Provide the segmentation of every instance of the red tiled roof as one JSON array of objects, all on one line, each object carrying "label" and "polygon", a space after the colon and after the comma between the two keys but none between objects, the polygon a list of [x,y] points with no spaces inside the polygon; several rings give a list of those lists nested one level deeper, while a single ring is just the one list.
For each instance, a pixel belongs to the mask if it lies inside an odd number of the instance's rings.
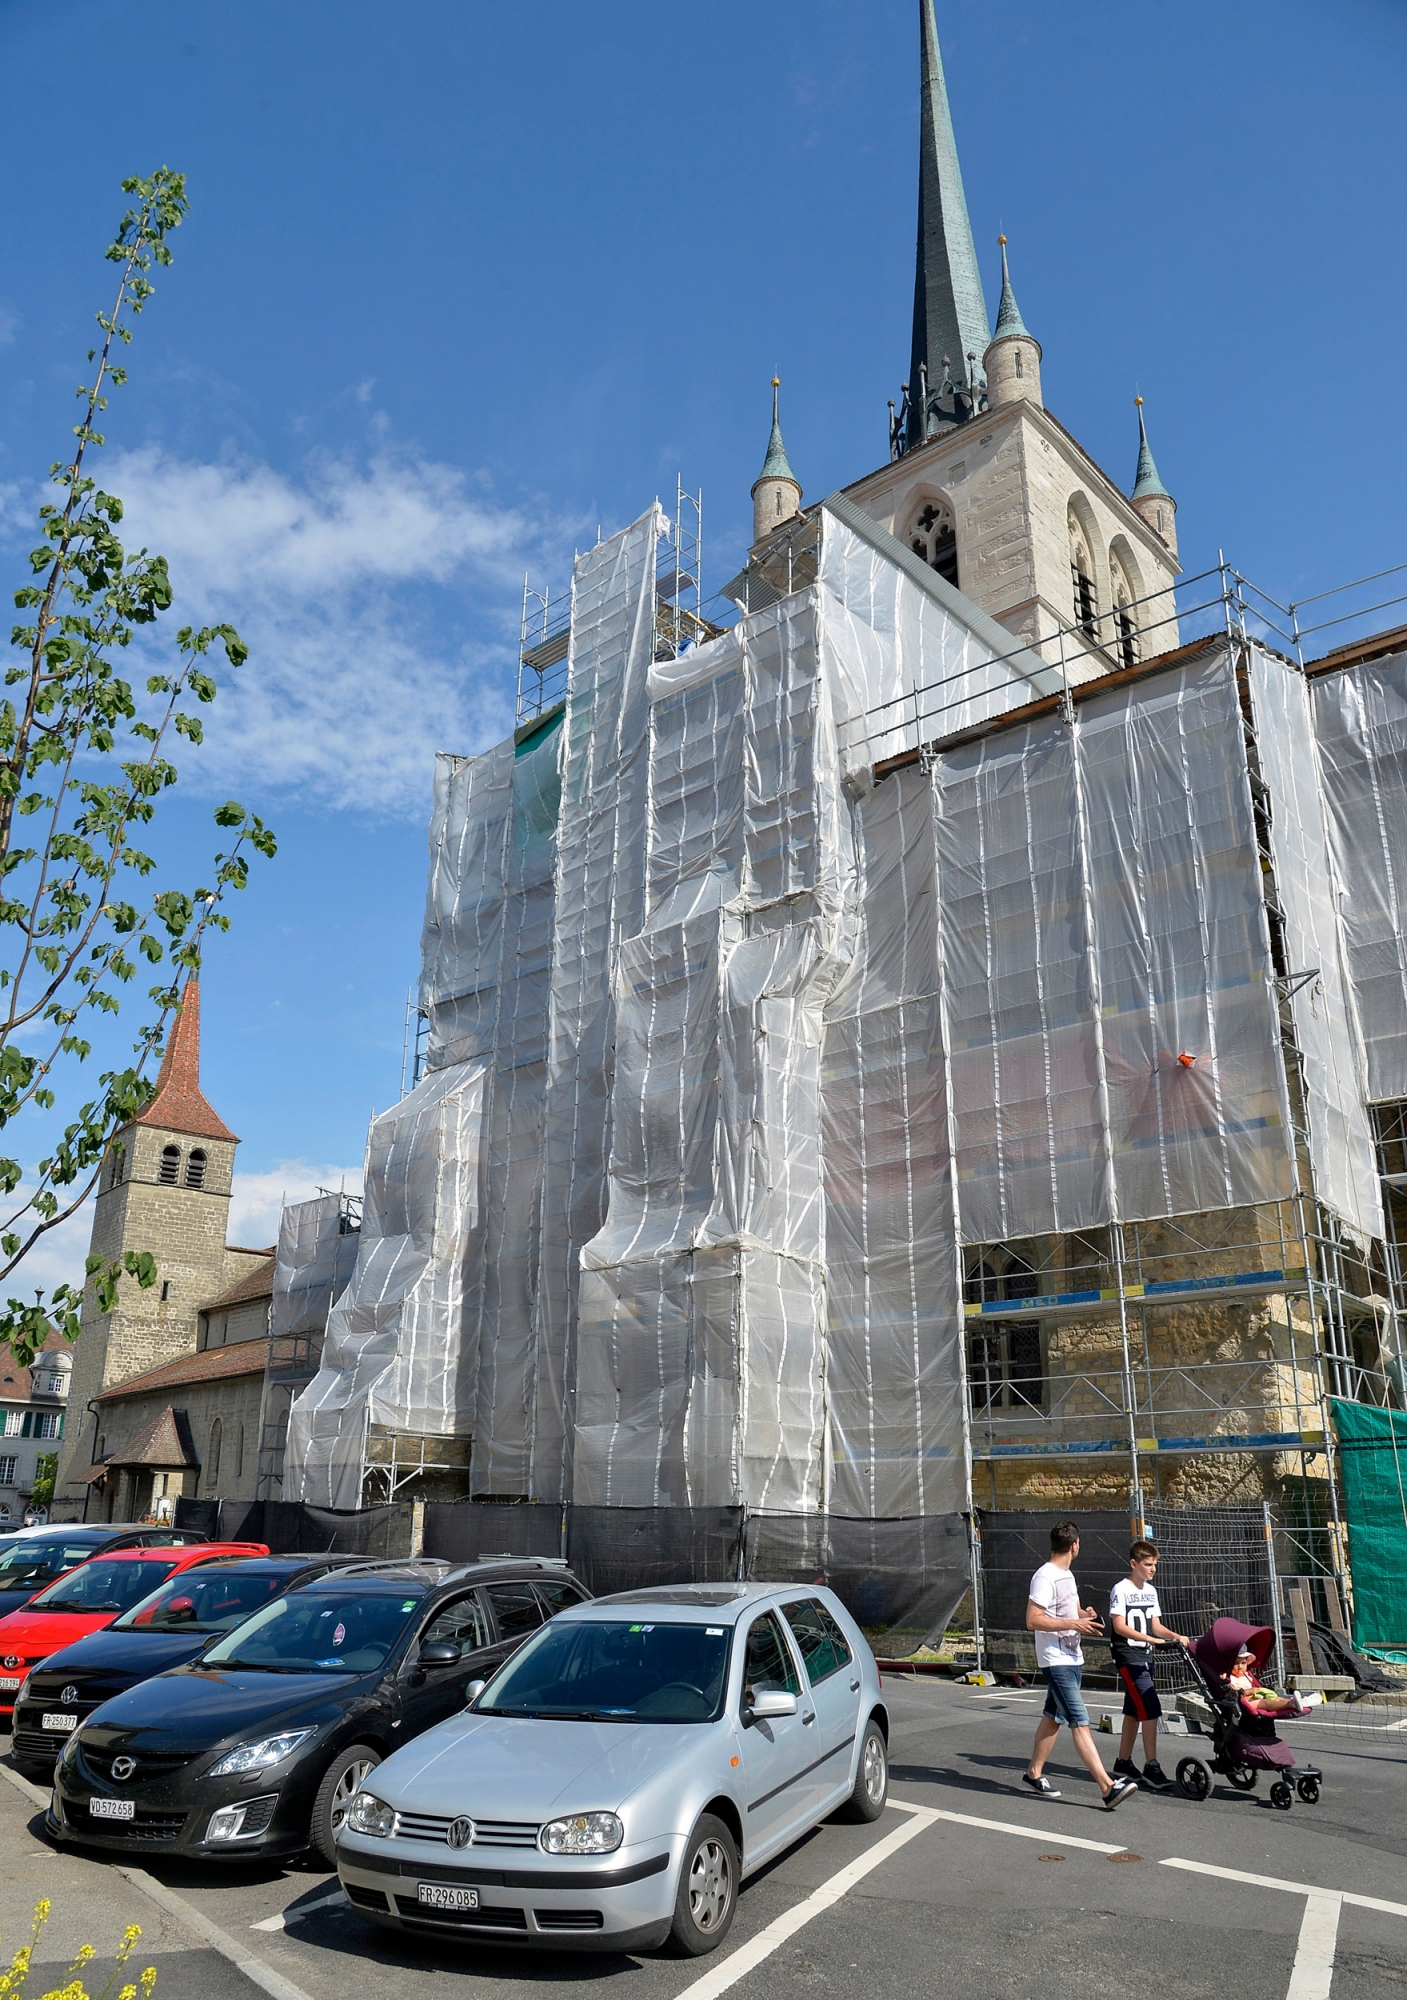
[{"label": "red tiled roof", "polygon": [[165,1469],[172,1468],[197,1467],[200,1462],[193,1445],[184,1412],[177,1412],[170,1404],[127,1445],[108,1454],[108,1466],[146,1465]]},{"label": "red tiled roof", "polygon": [[275,1252],[266,1253],[265,1261],[219,1296],[199,1309],[207,1313],[250,1301],[272,1297],[276,1259]]},{"label": "red tiled roof", "polygon": [[170,1029],[154,1098],[132,1122],[138,1125],[161,1128],[199,1137],[237,1142],[236,1137],[212,1109],[200,1090],[200,1000],[198,979],[192,976],[187,980],[173,1025]]},{"label": "red tiled roof", "polygon": [[[7,1348],[0,1356],[0,1401],[28,1400],[33,1394],[32,1370],[16,1363],[13,1355]],[[50,1328],[39,1354],[72,1351],[71,1345],[57,1329]]]},{"label": "red tiled roof", "polygon": [[92,1400],[100,1402],[114,1401],[175,1387],[262,1373],[267,1355],[267,1339],[261,1337],[207,1350],[183,1357],[103,1391]]}]

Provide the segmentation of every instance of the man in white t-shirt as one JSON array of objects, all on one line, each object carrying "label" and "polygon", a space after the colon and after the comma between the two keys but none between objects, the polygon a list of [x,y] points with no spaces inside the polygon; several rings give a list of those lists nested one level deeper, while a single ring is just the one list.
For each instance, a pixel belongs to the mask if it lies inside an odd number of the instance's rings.
[{"label": "man in white t-shirt", "polygon": [[1123,1776],[1111,1777],[1105,1770],[1094,1740],[1081,1690],[1083,1658],[1081,1635],[1098,1633],[1102,1622],[1093,1607],[1081,1607],[1071,1565],[1079,1549],[1078,1528],[1067,1520],[1051,1529],[1051,1557],[1034,1575],[1029,1586],[1026,1624],[1035,1636],[1037,1663],[1046,1681],[1047,1697],[1023,1783],[1039,1796],[1052,1799],[1061,1796],[1042,1773],[1063,1721],[1069,1726],[1075,1749],[1100,1788],[1105,1809],[1112,1810],[1138,1791],[1137,1783]]}]

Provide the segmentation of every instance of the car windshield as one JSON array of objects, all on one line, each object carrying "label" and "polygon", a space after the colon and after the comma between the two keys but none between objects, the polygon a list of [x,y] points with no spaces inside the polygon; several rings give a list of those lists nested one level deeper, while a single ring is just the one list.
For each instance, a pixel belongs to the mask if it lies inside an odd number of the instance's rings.
[{"label": "car windshield", "polygon": [[423,1591],[412,1587],[399,1592],[343,1590],[295,1592],[266,1604],[203,1655],[201,1667],[241,1667],[285,1672],[320,1670],[353,1673],[368,1672],[382,1665],[394,1649],[422,1601]]},{"label": "car windshield", "polygon": [[0,1554],[0,1591],[34,1590],[94,1555],[95,1543],[91,1540],[42,1540],[37,1537],[17,1540]]},{"label": "car windshield", "polygon": [[730,1627],[696,1622],[579,1620],[551,1623],[489,1682],[477,1710],[500,1715],[593,1720],[677,1723],[712,1721],[721,1711],[726,1678]]},{"label": "car windshield", "polygon": [[115,1624],[113,1630],[198,1633],[229,1632],[280,1590],[285,1579],[277,1574],[230,1572],[217,1565],[181,1573],[126,1612]]},{"label": "car windshield", "polygon": [[125,1611],[146,1596],[169,1576],[173,1565],[171,1557],[142,1560],[93,1560],[63,1577],[33,1600],[30,1609],[57,1612],[96,1613]]}]

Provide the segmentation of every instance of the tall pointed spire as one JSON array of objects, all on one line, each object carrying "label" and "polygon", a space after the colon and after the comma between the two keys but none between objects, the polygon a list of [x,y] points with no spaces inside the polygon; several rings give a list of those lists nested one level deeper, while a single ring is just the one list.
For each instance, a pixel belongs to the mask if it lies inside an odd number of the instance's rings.
[{"label": "tall pointed spire", "polygon": [[983,356],[988,406],[994,409],[1019,399],[1042,405],[1040,370],[1043,349],[1024,323],[1012,289],[1007,253],[1007,237],[1003,234],[998,237],[1001,254],[1002,282],[998,318],[992,340]]},{"label": "tall pointed spire", "polygon": [[170,1029],[153,1099],[132,1122],[198,1137],[236,1141],[235,1136],[212,1109],[200,1090],[200,993],[198,977],[191,975],[186,982],[176,1016]]},{"label": "tall pointed spire", "polygon": [[773,398],[772,424],[766,456],[761,470],[751,489],[754,508],[754,546],[787,520],[794,518],[800,511],[802,488],[791,467],[783,440],[779,418],[779,396],[780,378],[774,376],[772,380]]},{"label": "tall pointed spire", "polygon": [[991,339],[974,241],[962,183],[932,0],[920,0],[922,63],[919,199],[913,329],[909,382],[908,442],[913,445],[973,414],[981,384],[981,359]]},{"label": "tall pointed spire", "polygon": [[1135,483],[1130,499],[1130,504],[1146,525],[1156,533],[1176,558],[1177,540],[1175,523],[1176,505],[1161,481],[1148,441],[1143,411],[1143,398],[1139,394],[1135,399],[1139,425],[1139,447]]},{"label": "tall pointed spire", "polygon": [[1143,398],[1138,394],[1135,398],[1138,415],[1140,442],[1136,470],[1136,478],[1131,498],[1137,500],[1152,496],[1169,497],[1160,479],[1148,441],[1143,411]]},{"label": "tall pointed spire", "polygon": [[998,315],[993,337],[995,339],[1004,335],[1024,335],[1028,334],[1013,292],[1010,277],[1007,252],[1007,238],[1003,233],[998,239],[1001,253],[1002,281]]}]

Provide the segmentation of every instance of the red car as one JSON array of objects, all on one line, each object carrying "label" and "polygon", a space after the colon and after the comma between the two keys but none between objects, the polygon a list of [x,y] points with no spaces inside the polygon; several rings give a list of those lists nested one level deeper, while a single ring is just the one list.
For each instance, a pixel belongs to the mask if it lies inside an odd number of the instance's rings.
[{"label": "red car", "polygon": [[10,1719],[19,1685],[30,1669],[49,1655],[108,1625],[180,1571],[213,1562],[269,1555],[266,1544],[209,1542],[189,1546],[120,1548],[76,1566],[0,1621],[0,1718]]}]

